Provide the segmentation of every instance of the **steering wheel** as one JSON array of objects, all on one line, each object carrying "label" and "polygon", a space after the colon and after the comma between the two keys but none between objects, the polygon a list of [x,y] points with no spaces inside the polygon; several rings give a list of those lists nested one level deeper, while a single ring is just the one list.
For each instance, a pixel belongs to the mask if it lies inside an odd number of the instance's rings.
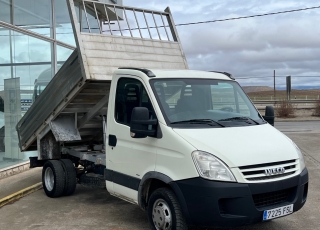
[{"label": "steering wheel", "polygon": [[220,109],[220,110],[228,112],[233,112],[233,108],[231,107],[224,107]]}]

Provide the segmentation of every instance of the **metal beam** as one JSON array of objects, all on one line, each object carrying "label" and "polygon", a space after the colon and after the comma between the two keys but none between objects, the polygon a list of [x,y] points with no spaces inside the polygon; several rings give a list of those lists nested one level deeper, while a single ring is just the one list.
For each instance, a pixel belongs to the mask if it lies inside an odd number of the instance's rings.
[{"label": "metal beam", "polygon": [[52,59],[51,58],[52,65],[52,79],[56,73],[58,69],[57,68],[57,48],[56,31],[55,9],[55,0],[52,0],[51,3],[51,29],[50,27],[51,33],[51,37],[56,41],[51,44],[52,48],[52,53],[51,51]]},{"label": "metal beam", "polygon": [[70,45],[62,42],[60,41],[55,40],[49,37],[44,36],[40,34],[27,30],[24,29],[13,25],[2,21],[0,21],[0,26],[3,27],[13,30],[17,32],[22,33],[35,38],[45,41],[53,43],[56,42],[57,44],[57,45],[73,50],[77,48],[75,47]]},{"label": "metal beam", "polygon": [[[27,62],[23,63],[10,63],[0,64],[0,67],[5,66],[26,66],[41,65],[48,65],[52,63],[50,62]],[[57,64],[61,64],[61,65],[65,63],[65,61],[58,61]]]},{"label": "metal beam", "polygon": [[187,70],[189,68],[188,65],[186,57],[183,51],[183,50],[179,36],[173,19],[170,8],[168,6],[165,10],[166,13],[168,13],[167,17],[168,19],[169,27],[171,31],[174,41],[178,42],[180,49],[182,53],[183,60]]},{"label": "metal beam", "polygon": [[[83,0],[87,3],[91,3],[102,4],[106,6],[106,7],[110,7],[111,8],[115,7],[119,9],[123,9],[134,10],[138,12],[143,12],[144,10],[146,11],[150,11],[149,9],[139,8],[134,7],[130,6],[126,6],[115,4],[100,2],[99,2],[95,0]],[[168,14],[168,12],[164,12],[155,10],[152,10],[153,13],[160,14]]]},{"label": "metal beam", "polygon": [[108,103],[109,95],[109,93],[107,93],[92,109],[81,118],[78,122],[78,129],[80,129],[92,118]]},{"label": "metal beam", "polygon": [[[315,99],[304,99],[306,100],[302,99],[293,99],[289,101],[286,101],[286,103],[297,104],[306,104],[310,103],[313,104],[317,102],[319,100]],[[279,104],[283,101],[279,100],[253,100],[251,101],[255,104]]]}]

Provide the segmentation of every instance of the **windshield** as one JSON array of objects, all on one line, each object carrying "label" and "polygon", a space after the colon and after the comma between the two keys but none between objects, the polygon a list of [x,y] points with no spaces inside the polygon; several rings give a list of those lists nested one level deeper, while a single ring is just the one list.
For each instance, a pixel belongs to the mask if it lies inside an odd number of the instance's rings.
[{"label": "windshield", "polygon": [[207,127],[222,128],[226,127],[243,126],[264,124],[265,122],[241,88],[237,82],[224,80],[202,79],[152,79],[150,82],[155,95],[167,122],[169,126],[178,127]]}]

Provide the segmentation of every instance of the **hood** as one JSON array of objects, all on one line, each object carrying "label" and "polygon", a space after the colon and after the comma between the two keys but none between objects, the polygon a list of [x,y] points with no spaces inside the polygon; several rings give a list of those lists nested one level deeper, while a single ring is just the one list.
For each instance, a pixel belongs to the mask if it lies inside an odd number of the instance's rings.
[{"label": "hood", "polygon": [[269,124],[239,127],[212,128],[202,129],[172,129],[178,134],[192,145],[198,150],[210,153],[221,159],[230,167],[238,167],[242,166],[260,164],[297,159],[298,159],[297,149],[289,138]]}]

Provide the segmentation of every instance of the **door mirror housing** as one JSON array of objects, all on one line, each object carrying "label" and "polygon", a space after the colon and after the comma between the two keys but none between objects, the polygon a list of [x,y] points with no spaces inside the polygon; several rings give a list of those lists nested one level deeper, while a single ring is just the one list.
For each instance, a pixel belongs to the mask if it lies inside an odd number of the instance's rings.
[{"label": "door mirror housing", "polygon": [[152,137],[156,137],[157,135],[157,128],[154,127],[157,126],[159,120],[155,119],[149,119],[149,111],[147,108],[143,107],[134,107],[132,111],[130,126],[130,134],[132,138],[146,138],[147,136]]},{"label": "door mirror housing", "polygon": [[265,112],[265,116],[263,116],[264,120],[268,122],[270,125],[274,126],[274,118],[275,120],[274,114],[274,110],[273,106],[266,106]]}]

